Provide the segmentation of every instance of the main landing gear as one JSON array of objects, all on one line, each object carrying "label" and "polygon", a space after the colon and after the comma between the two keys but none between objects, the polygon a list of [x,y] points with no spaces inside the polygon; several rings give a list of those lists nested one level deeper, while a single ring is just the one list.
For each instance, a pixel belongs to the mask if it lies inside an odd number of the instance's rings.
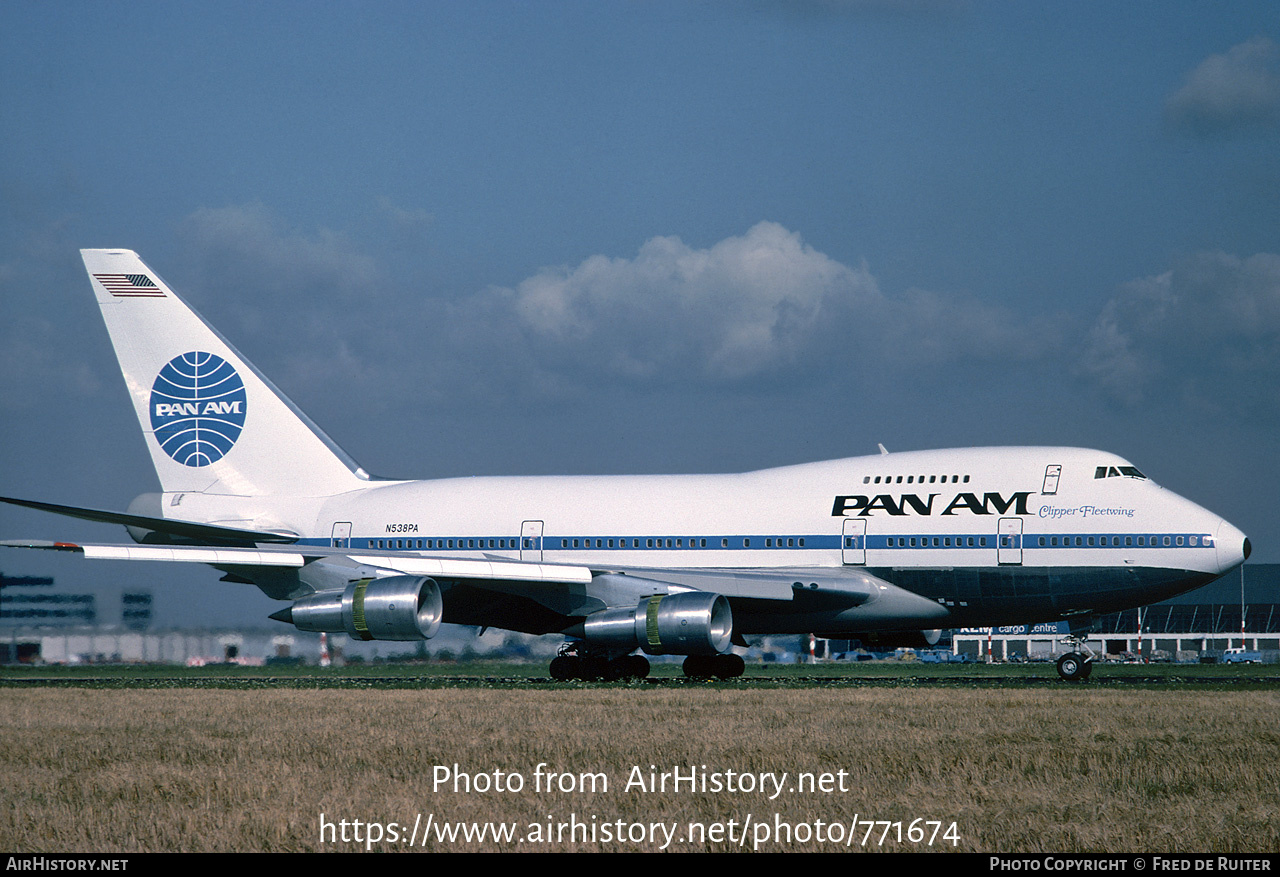
[{"label": "main landing gear", "polygon": [[[641,654],[611,656],[608,652],[575,640],[562,644],[556,657],[550,662],[549,673],[557,681],[577,680],[590,681],[628,681],[645,679],[650,671],[650,662]],[[683,662],[683,674],[690,679],[727,679],[740,677],[745,669],[745,661],[738,654],[690,655]]]},{"label": "main landing gear", "polygon": [[574,680],[595,681],[639,680],[647,677],[650,670],[649,661],[642,655],[636,654],[610,657],[608,653],[592,649],[579,642],[567,642],[560,647],[557,657],[550,662],[549,672],[552,678],[558,681]]},{"label": "main landing gear", "polygon": [[682,669],[686,677],[697,679],[716,678],[723,679],[736,678],[742,675],[745,669],[745,663],[742,657],[733,653],[704,656],[695,655],[687,657],[684,661]]}]

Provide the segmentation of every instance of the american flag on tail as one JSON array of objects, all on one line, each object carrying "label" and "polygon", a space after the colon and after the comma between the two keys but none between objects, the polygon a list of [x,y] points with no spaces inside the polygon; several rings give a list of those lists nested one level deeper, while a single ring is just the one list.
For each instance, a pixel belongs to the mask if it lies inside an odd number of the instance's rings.
[{"label": "american flag on tail", "polygon": [[164,293],[148,276],[141,274],[94,274],[93,277],[100,282],[107,291],[114,297],[165,297]]}]

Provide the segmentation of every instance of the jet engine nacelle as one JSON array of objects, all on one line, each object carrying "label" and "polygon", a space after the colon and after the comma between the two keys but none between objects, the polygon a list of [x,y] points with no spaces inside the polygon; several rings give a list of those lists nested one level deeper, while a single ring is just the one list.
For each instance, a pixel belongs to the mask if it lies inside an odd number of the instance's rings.
[{"label": "jet engine nacelle", "polygon": [[723,595],[706,592],[683,592],[675,594],[650,596],[641,599],[637,607],[602,610],[587,617],[582,627],[583,637],[588,643],[631,650],[638,648],[651,655],[713,655],[729,651],[731,645],[732,615],[728,601]]},{"label": "jet engine nacelle", "polygon": [[443,601],[439,585],[430,577],[393,576],[377,579],[365,579],[348,585],[344,590],[322,591],[297,600],[290,609],[289,620],[300,630],[316,632],[346,632],[355,639],[370,640],[410,641],[430,639],[438,631],[443,613]]}]

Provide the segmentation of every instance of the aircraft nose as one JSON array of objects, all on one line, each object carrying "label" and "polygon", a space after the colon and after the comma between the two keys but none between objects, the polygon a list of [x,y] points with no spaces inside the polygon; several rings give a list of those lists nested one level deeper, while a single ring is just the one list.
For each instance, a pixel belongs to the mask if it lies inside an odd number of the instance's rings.
[{"label": "aircraft nose", "polygon": [[1224,520],[1220,523],[1215,536],[1215,543],[1219,572],[1225,572],[1242,564],[1250,556],[1252,549],[1250,541],[1242,531]]}]

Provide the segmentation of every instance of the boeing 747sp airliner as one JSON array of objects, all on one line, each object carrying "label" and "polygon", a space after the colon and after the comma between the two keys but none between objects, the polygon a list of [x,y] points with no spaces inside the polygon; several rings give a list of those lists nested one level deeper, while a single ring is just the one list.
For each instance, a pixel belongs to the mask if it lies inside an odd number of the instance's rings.
[{"label": "boeing 747sp airliner", "polygon": [[[737,474],[664,476],[504,477],[406,481],[372,478],[179,297],[133,251],[83,250],[83,258],[160,481],[161,492],[140,495],[125,514],[8,498],[7,502],[126,527],[136,544],[3,543],[80,552],[91,558],[206,563],[222,571],[226,581],[250,583],[289,605],[271,617],[306,631],[345,632],[360,640],[423,640],[445,622],[567,637],[550,671],[558,678],[644,677],[650,655],[683,655],[689,676],[738,676],[744,663],[731,649],[752,634],[816,633],[828,636],[929,636],[944,628],[1088,618],[1158,601],[1205,584],[1245,562],[1250,541],[1226,520],[1157,485],[1127,461],[1107,452],[1074,448],[1005,447],[882,454]],[[1090,656],[1073,650],[1058,663],[1064,679],[1086,678]]]}]

